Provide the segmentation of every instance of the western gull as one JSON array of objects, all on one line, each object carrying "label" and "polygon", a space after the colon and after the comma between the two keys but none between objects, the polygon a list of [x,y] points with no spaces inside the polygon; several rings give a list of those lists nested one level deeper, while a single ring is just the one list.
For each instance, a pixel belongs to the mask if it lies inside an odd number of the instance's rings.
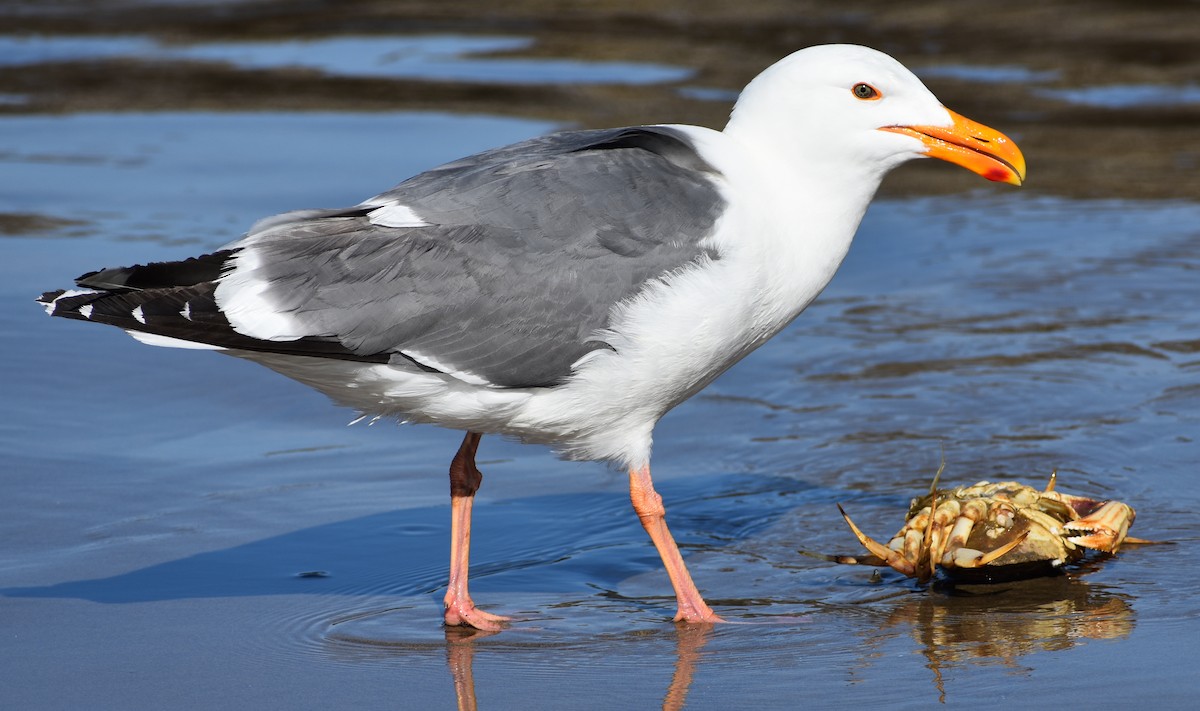
[{"label": "western gull", "polygon": [[632,506],[660,554],[678,600],[677,622],[721,622],[697,590],[665,522],[663,502],[653,487],[649,466],[653,428],[660,418],[786,326],[823,290],[846,255],[860,221],[885,173],[911,159],[933,156],[967,168],[990,180],[1020,185],[1026,176],[1023,155],[1007,136],[946,109],[914,74],[888,55],[857,45],[826,45],[799,50],[760,73],[741,93],[723,132],[691,125],[654,125],[556,133],[477,154],[424,172],[351,208],[294,211],[259,221],[242,238],[215,252],[179,261],[105,269],[80,276],[77,289],[48,292],[39,299],[50,315],[115,325],[147,344],[216,350],[264,364],[368,416],[389,416],[466,431],[450,466],[451,550],[444,622],[495,631],[508,619],[476,608],[467,586],[472,502],[482,477],[474,461],[482,434],[493,433],[550,446],[567,459],[608,461],[628,470]]}]

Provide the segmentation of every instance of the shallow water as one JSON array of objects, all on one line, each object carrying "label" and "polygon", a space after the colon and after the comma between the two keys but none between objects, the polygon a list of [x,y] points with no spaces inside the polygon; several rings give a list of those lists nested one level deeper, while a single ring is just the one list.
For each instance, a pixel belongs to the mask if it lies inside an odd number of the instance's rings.
[{"label": "shallow water", "polygon": [[[1014,191],[957,176],[971,191],[947,196],[882,199],[873,206],[843,269],[820,300],[791,327],[664,420],[656,432],[655,479],[700,589],[731,624],[709,629],[674,627],[670,584],[628,504],[625,476],[598,465],[559,462],[542,449],[485,438],[472,572],[473,593],[483,607],[518,619],[497,636],[445,629],[438,623],[448,544],[445,469],[459,437],[434,428],[360,423],[313,392],[252,364],[210,353],[147,348],[115,330],[46,318],[31,298],[100,266],[179,257],[218,247],[259,217],[290,208],[349,205],[438,162],[552,129],[553,121],[440,112],[170,112],[0,116],[0,361],[2,368],[0,506],[0,693],[11,708],[399,707],[404,708],[694,708],[978,705],[978,699],[1146,702],[1185,708],[1200,690],[1191,662],[1200,628],[1200,597],[1194,585],[1200,494],[1193,481],[1200,421],[1200,202],[1070,199],[1036,188]],[[985,587],[922,589],[893,573],[827,564],[797,551],[855,552],[835,502],[878,538],[898,529],[909,499],[928,487],[944,447],[947,485],[1008,477],[1039,484],[1057,467],[1061,490],[1128,501],[1140,512],[1133,534],[1174,545],[1135,547],[1055,578]],[[1011,81],[1031,81],[1006,64]]]},{"label": "shallow water", "polygon": [[439,35],[371,37],[363,36],[259,42],[166,44],[140,37],[122,36],[92,38],[0,36],[0,64],[13,66],[68,61],[129,58],[145,61],[187,60],[227,64],[242,69],[289,69],[312,70],[335,76],[417,78],[427,81],[461,81],[540,84],[579,83],[618,84],[650,84],[684,80],[692,73],[685,68],[648,64],[550,59],[541,60],[482,57],[476,55],[527,49],[534,44],[533,38]]}]

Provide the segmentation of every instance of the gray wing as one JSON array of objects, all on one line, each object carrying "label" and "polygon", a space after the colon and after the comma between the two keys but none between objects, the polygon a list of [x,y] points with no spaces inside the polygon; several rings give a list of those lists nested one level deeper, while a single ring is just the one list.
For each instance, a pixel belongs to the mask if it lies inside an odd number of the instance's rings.
[{"label": "gray wing", "polygon": [[[683,134],[664,127],[559,133],[473,156],[423,173],[352,210],[293,213],[269,220],[234,247],[255,252],[255,277],[264,286],[263,300],[301,325],[305,337],[335,340],[358,357],[385,353],[406,357],[428,368],[473,374],[490,384],[507,387],[548,386],[563,381],[577,359],[596,348],[610,348],[595,335],[607,326],[613,305],[636,294],[648,281],[715,256],[704,244],[725,204],[714,180],[720,176],[698,156]],[[388,226],[400,205],[424,226]]]}]

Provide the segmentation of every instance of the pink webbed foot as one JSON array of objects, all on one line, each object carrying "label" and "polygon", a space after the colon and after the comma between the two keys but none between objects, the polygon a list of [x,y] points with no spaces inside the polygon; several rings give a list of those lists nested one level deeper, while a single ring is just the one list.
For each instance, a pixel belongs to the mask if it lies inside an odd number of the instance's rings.
[{"label": "pink webbed foot", "polygon": [[701,600],[702,609],[698,609],[689,606],[686,612],[682,606],[674,618],[674,622],[688,624],[703,624],[707,625],[726,622],[727,621],[714,612]]},{"label": "pink webbed foot", "polygon": [[505,628],[506,624],[511,618],[486,612],[477,608],[469,598],[447,599],[444,616],[445,626],[466,626],[485,631],[499,631]]}]

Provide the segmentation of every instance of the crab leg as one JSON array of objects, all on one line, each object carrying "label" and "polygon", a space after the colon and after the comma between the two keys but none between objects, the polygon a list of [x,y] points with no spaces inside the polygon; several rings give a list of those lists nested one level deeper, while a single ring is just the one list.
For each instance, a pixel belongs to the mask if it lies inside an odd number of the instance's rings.
[{"label": "crab leg", "polygon": [[954,529],[951,524],[957,527],[961,508],[959,502],[951,498],[936,504],[926,536],[929,544],[929,574],[931,578],[936,571],[935,567],[943,558],[947,549],[950,537],[946,534],[948,529],[952,535]]},{"label": "crab leg", "polygon": [[917,559],[917,564],[920,569],[918,580],[923,581],[933,577],[936,573],[936,542],[934,534],[938,511],[938,497],[936,487],[931,494],[930,513],[922,538],[924,545]]},{"label": "crab leg", "polygon": [[919,569],[921,560],[926,549],[924,531],[928,528],[929,513],[923,512],[910,520],[908,529],[903,535],[900,553],[906,561]]},{"label": "crab leg", "polygon": [[946,544],[947,550],[953,550],[964,547],[972,530],[976,524],[986,516],[987,510],[986,504],[980,500],[974,499],[962,503],[959,516],[954,525]]},{"label": "crab leg", "polygon": [[955,566],[965,568],[972,568],[983,567],[993,562],[1023,543],[1030,532],[1026,531],[1008,543],[985,554],[981,551],[967,548],[959,548],[953,552]]},{"label": "crab leg", "polygon": [[924,533],[924,541],[927,545],[924,549],[924,558],[918,557],[918,565],[923,565],[927,562],[927,573],[918,580],[923,580],[931,578],[936,574],[936,567],[942,554],[942,531],[946,522],[938,518],[939,510],[938,491],[937,486],[946,464],[943,444],[941,448],[941,454],[939,467],[934,476],[930,488],[929,520]]},{"label": "crab leg", "polygon": [[839,503],[838,509],[860,543],[871,553],[880,559],[889,566],[904,575],[912,577],[915,573],[914,565],[900,553],[889,548],[870,538],[857,527]]}]

